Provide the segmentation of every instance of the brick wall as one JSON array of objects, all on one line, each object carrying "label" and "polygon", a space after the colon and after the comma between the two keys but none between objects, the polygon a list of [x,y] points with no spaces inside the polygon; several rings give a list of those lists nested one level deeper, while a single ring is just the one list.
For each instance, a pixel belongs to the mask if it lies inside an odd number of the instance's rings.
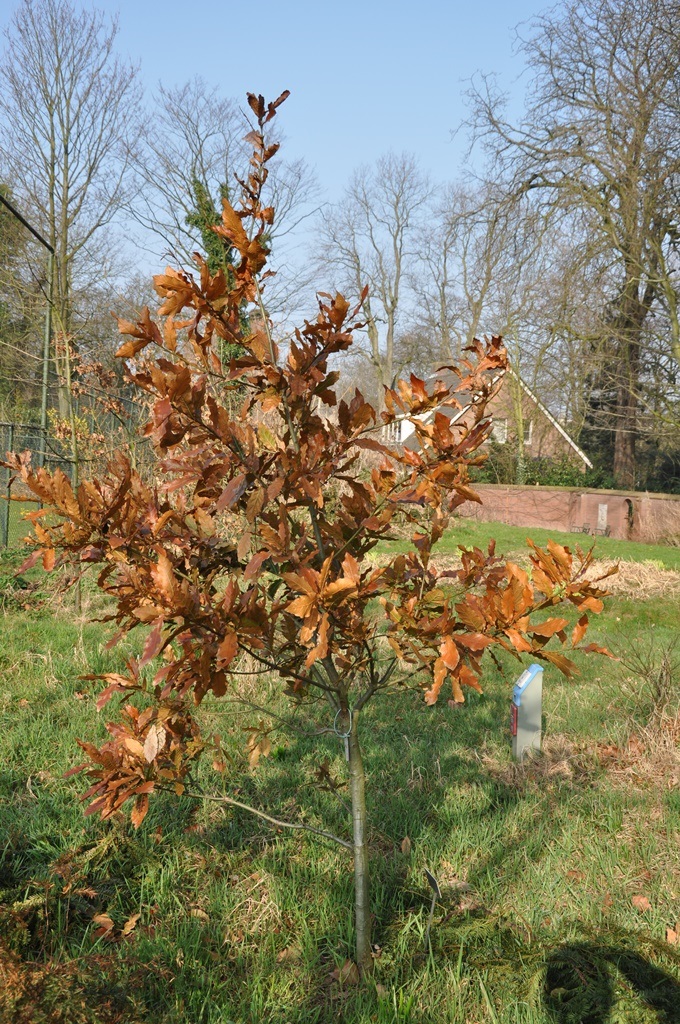
[{"label": "brick wall", "polygon": [[474,488],[483,500],[483,506],[468,501],[458,508],[457,514],[484,521],[493,521],[528,527],[532,526],[566,532],[588,528],[591,533],[609,530],[609,535],[615,538],[637,540],[652,543],[680,539],[680,496],[570,488],[554,488],[512,485],[476,484]]}]

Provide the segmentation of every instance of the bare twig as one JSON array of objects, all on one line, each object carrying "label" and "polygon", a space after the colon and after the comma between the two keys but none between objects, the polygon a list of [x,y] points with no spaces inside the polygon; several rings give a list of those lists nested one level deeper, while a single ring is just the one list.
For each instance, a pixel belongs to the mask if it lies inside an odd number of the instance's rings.
[{"label": "bare twig", "polygon": [[[330,840],[348,849],[353,850],[352,843],[324,830],[299,822],[287,822],[276,818],[248,805],[227,796],[219,796],[207,794],[190,792],[185,790],[183,795],[198,800],[207,800],[212,802],[225,804],[236,807],[254,815],[270,823],[279,828],[286,828],[296,830],[303,830]],[[158,787],[168,792],[175,792],[164,787]]]}]

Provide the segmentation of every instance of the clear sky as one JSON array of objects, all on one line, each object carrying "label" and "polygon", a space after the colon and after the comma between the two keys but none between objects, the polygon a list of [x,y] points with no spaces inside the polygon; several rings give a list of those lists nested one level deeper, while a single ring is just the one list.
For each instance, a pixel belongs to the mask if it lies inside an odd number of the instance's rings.
[{"label": "clear sky", "polygon": [[119,49],[140,63],[146,86],[179,84],[198,74],[229,96],[245,96],[246,91],[261,92],[270,100],[287,87],[293,93],[281,112],[280,126],[286,137],[286,156],[304,156],[315,168],[329,200],[337,197],[353,168],[390,150],[416,152],[423,165],[439,181],[459,177],[464,149],[463,138],[451,142],[451,131],[463,121],[465,81],[478,70],[498,71],[507,90],[522,92],[516,80],[523,68],[521,57],[513,57],[513,27],[546,8],[540,0],[470,0],[420,0],[383,2],[372,0],[262,2],[229,4],[212,0],[125,0],[105,5],[107,10],[120,12]]},{"label": "clear sky", "polygon": [[[285,137],[283,157],[292,160],[303,156],[316,171],[321,191],[319,202],[338,200],[354,168],[371,163],[388,150],[413,152],[435,183],[461,178],[466,150],[465,132],[452,136],[466,116],[464,93],[476,71],[497,72],[502,86],[518,102],[523,90],[521,55],[513,53],[514,27],[528,21],[546,7],[546,0],[420,0],[381,2],[374,0],[339,0],[331,5],[323,0],[263,0],[228,4],[221,0],[95,0],[92,4],[119,18],[117,52],[139,64],[148,101],[159,80],[166,86],[181,85],[198,74],[225,96],[245,100],[246,91],[261,92],[270,100],[287,88],[292,94],[280,112],[278,127]],[[155,236],[140,248],[133,241],[134,265],[144,273],[157,270],[159,240]],[[0,0],[0,29],[7,25],[20,0]],[[304,246],[314,221],[305,221],[289,244]],[[76,5],[91,6],[90,0],[70,0]]]}]

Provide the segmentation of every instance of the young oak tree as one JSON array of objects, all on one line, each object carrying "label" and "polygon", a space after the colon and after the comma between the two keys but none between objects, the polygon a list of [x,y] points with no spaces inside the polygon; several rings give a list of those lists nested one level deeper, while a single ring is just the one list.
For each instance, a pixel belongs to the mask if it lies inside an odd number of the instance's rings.
[{"label": "young oak tree", "polygon": [[[159,455],[158,484],[146,484],[120,453],[101,480],[82,481],[75,492],[62,472],[31,471],[27,453],[11,463],[44,507],[30,514],[38,547],[28,560],[50,569],[67,559],[100,565],[99,586],[115,602],[116,639],[135,629],[149,629],[143,651],[122,673],[104,673],[100,708],[115,694],[138,695],[107,728],[111,737],[100,747],[82,741],[91,780],[88,812],[107,818],[129,800],[135,827],[142,823],[153,791],[191,792],[191,770],[197,758],[220,742],[202,735],[192,710],[210,691],[217,699],[237,687],[243,658],[280,677],[292,702],[325,699],[336,731],[346,737],[352,822],[352,841],[303,824],[283,822],[255,808],[244,807],[278,826],[309,828],[353,850],[355,880],[356,959],[362,971],[371,968],[369,880],[364,769],[360,741],[361,712],[369,700],[408,680],[422,686],[426,704],[434,705],[446,683],[459,703],[467,686],[479,690],[484,651],[494,648],[547,661],[569,675],[575,667],[567,656],[548,647],[553,638],[571,650],[600,650],[594,643],[583,647],[589,611],[599,612],[603,591],[585,577],[592,558],[550,542],[546,552],[532,545],[532,574],[488,551],[462,551],[462,569],[440,574],[432,564],[431,553],[458,504],[478,498],[468,486],[468,468],[482,461],[477,449],[490,432],[485,408],[506,355],[499,338],[476,343],[455,373],[456,385],[437,380],[429,390],[416,376],[385,392],[385,409],[380,418],[359,392],[337,405],[330,359],[349,347],[360,303],[353,312],[343,296],[320,295],[318,315],[293,333],[283,358],[264,309],[266,234],[275,214],[259,200],[274,150],[265,133],[285,93],[273,103],[248,95],[257,124],[247,137],[254,151],[238,210],[225,201],[219,233],[239,254],[229,278],[197,256],[199,278],[169,269],[154,282],[163,303],[156,323],[146,311],[139,323],[119,322],[126,339],[117,354],[129,363],[132,381],[153,400],[147,431]],[[397,514],[414,523],[411,551],[374,563],[366,557],[392,530]],[[411,420],[421,444],[420,451],[394,449],[381,440],[379,427],[403,415]],[[473,396],[473,419],[455,426],[442,409],[459,409],[461,393]],[[569,637],[566,618],[543,614],[566,601],[582,615]],[[216,353],[220,342],[241,346],[245,354],[225,366]],[[240,414],[232,415],[229,394],[236,386],[243,399]],[[376,462],[370,471],[360,469],[367,450]],[[245,807],[237,799],[224,795],[224,804]]]}]

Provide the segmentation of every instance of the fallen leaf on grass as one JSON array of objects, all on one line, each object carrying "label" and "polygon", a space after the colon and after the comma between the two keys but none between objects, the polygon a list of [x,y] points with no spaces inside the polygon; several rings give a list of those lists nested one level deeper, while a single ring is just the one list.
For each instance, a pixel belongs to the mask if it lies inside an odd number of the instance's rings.
[{"label": "fallen leaf on grass", "polygon": [[352,961],[346,960],[342,967],[335,969],[330,975],[331,979],[343,985],[358,985],[360,978],[359,971],[357,965]]},{"label": "fallen leaf on grass", "polygon": [[566,872],[566,876],[570,881],[579,882],[583,881],[585,877],[585,873],[576,869],[572,869]]},{"label": "fallen leaf on grass", "polygon": [[668,927],[666,930],[666,942],[671,945],[680,945],[680,925],[676,924],[675,928]]},{"label": "fallen leaf on grass", "polygon": [[618,746],[611,744],[597,743],[597,757],[602,764],[619,758],[621,752]]},{"label": "fallen leaf on grass", "polygon": [[412,844],[410,839],[408,835],[403,838],[401,845],[401,850],[402,854],[406,856],[410,856],[412,849]]},{"label": "fallen leaf on grass", "polygon": [[115,926],[113,920],[106,914],[97,914],[92,919],[94,924],[97,925],[94,934],[96,938],[112,938]]},{"label": "fallen leaf on grass", "polygon": [[276,959],[278,964],[279,963],[299,958],[300,952],[300,948],[295,945],[284,948],[278,953]]},{"label": "fallen leaf on grass", "polygon": [[210,920],[209,915],[205,911],[200,908],[193,908],[190,912],[190,916],[198,919],[202,921],[206,922]]},{"label": "fallen leaf on grass", "polygon": [[629,751],[632,756],[641,756],[645,751],[645,746],[641,739],[637,735],[633,734],[629,739],[628,746]]},{"label": "fallen leaf on grass", "polygon": [[651,904],[648,898],[642,895],[634,895],[631,900],[633,906],[640,912],[645,912],[651,909]]},{"label": "fallen leaf on grass", "polygon": [[131,933],[135,928],[138,921],[141,915],[140,913],[135,913],[129,917],[123,926],[121,930],[121,937],[125,937],[131,934]]}]

